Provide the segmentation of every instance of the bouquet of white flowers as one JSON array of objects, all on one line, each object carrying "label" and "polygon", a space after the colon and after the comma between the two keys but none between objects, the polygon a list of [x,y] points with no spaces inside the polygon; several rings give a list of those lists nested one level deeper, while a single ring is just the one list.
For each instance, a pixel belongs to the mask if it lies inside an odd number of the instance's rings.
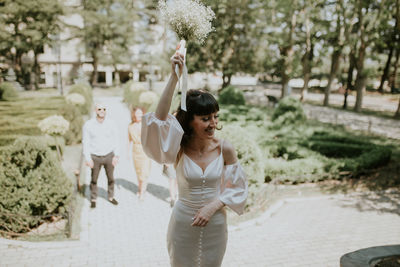
[{"label": "bouquet of white flowers", "polygon": [[69,128],[69,122],[59,115],[54,115],[46,118],[42,120],[38,123],[38,126],[43,133],[50,135],[64,135],[67,131]]},{"label": "bouquet of white flowers", "polygon": [[72,94],[68,94],[65,98],[66,98],[66,102],[73,105],[84,105],[85,103],[85,98],[81,94],[75,93],[70,93]]},{"label": "bouquet of white flowers", "polygon": [[188,41],[195,41],[202,44],[207,36],[213,29],[211,22],[215,17],[215,15],[211,8],[205,6],[198,0],[175,0],[166,2],[162,0],[159,3],[159,9],[163,18],[177,34],[180,39]]},{"label": "bouquet of white flowers", "polygon": [[139,97],[139,104],[144,105],[150,105],[154,103],[154,102],[158,100],[158,98],[157,94],[151,91],[148,91],[141,93]]},{"label": "bouquet of white flowers", "polygon": [[[165,22],[169,24],[173,30],[177,33],[178,37],[181,39],[178,52],[184,56],[186,61],[186,41],[194,41],[201,44],[213,29],[211,22],[215,18],[215,14],[210,7],[205,6],[198,0],[176,0],[165,2],[165,0],[159,0],[159,8],[161,15]],[[188,74],[186,64],[184,63],[182,80],[181,109],[186,111],[186,102],[187,80]],[[179,70],[177,65],[174,71],[179,78]],[[180,81],[178,86],[180,88]]]}]

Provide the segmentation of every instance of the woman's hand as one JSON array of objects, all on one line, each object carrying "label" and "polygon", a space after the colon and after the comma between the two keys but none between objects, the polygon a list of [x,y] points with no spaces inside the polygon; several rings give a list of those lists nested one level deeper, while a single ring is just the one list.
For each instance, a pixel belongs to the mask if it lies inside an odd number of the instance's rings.
[{"label": "woman's hand", "polygon": [[212,202],[201,208],[196,214],[193,218],[193,222],[190,226],[198,226],[202,227],[206,226],[209,221],[216,211],[222,208],[225,205],[218,199],[217,199]]},{"label": "woman's hand", "polygon": [[178,65],[179,67],[179,75],[178,79],[181,75],[183,70],[184,60],[184,56],[178,52],[174,52],[176,53],[171,57],[171,62],[172,72],[175,76],[175,66]]}]

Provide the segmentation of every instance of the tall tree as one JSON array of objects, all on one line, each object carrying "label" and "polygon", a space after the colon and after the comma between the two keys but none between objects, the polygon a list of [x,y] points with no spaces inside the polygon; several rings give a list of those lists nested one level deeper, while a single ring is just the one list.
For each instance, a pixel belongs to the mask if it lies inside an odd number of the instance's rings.
[{"label": "tall tree", "polygon": [[[0,0],[0,29],[0,51],[11,64],[15,71],[19,82],[25,85],[32,83],[37,89],[40,72],[40,68],[37,58],[38,54],[42,52],[45,45],[51,45],[53,41],[52,37],[59,32],[59,17],[64,14],[63,5],[57,0]],[[33,52],[33,72],[30,65],[23,63],[22,58],[28,54],[28,52]]]},{"label": "tall tree", "polygon": [[86,52],[92,59],[93,72],[90,80],[92,84],[96,84],[98,79],[98,66],[101,62],[111,64],[118,71],[117,67],[119,63],[123,63],[130,59],[129,54],[129,45],[131,41],[133,33],[133,22],[135,17],[133,13],[133,2],[129,0],[82,0],[83,7],[80,11],[84,21],[84,27],[77,32],[75,37],[81,37],[85,44]]},{"label": "tall tree", "polygon": [[[383,20],[379,26],[381,30],[380,33],[381,38],[376,41],[375,45],[378,49],[377,48],[378,52],[383,52],[388,54],[386,62],[381,78],[380,84],[378,90],[381,94],[385,91],[383,89],[385,81],[389,79],[390,69],[392,65],[392,60],[393,56],[400,47],[400,10],[400,0],[389,0],[387,5],[392,11],[392,13],[393,20],[388,20]],[[394,19],[394,27],[393,25],[393,21]],[[397,64],[395,61],[395,66]]]},{"label": "tall tree", "polygon": [[129,64],[131,60],[130,46],[133,45],[134,39],[134,24],[135,18],[134,7],[131,0],[114,0],[112,4],[107,6],[106,8],[108,16],[106,26],[109,34],[106,36],[104,44],[104,49],[101,53],[100,63],[113,66],[115,75],[115,83],[120,84],[119,71],[118,65],[122,64]]},{"label": "tall tree", "polygon": [[278,60],[276,61],[277,73],[281,80],[281,97],[286,97],[289,93],[289,79],[292,77],[296,67],[294,63],[297,55],[295,54],[296,34],[296,28],[297,26],[299,13],[301,9],[300,4],[300,0],[273,0],[264,2],[263,9],[265,11],[264,22],[265,28],[264,32],[270,48],[279,50]]},{"label": "tall tree", "polygon": [[[324,90],[324,101],[323,105],[328,107],[329,103],[329,99],[331,88],[333,81],[336,77],[339,69],[344,46],[345,46],[345,24],[346,10],[343,3],[343,0],[337,0],[335,4],[335,11],[334,13],[336,17],[335,27],[333,31],[329,31],[328,41],[332,45],[333,51],[331,57],[331,63],[329,76],[327,85]],[[331,26],[331,23],[328,24]]]},{"label": "tall tree", "polygon": [[188,50],[188,62],[189,72],[200,71],[221,71],[223,76],[223,83],[222,88],[230,84],[232,75],[239,72],[251,73],[255,71],[254,66],[255,59],[254,57],[257,44],[257,39],[253,38],[256,28],[256,18],[255,14],[257,7],[254,0],[208,0],[203,2],[212,8],[216,15],[216,19],[213,22],[214,31],[208,37],[205,44],[201,46],[193,43],[189,43]]},{"label": "tall tree", "polygon": [[356,101],[354,109],[355,111],[360,112],[362,108],[362,101],[368,77],[368,73],[365,67],[365,61],[367,53],[367,49],[377,37],[376,32],[377,27],[382,19],[389,19],[390,14],[386,8],[388,7],[385,1],[378,2],[370,0],[367,1],[363,0],[356,0],[355,3],[357,7],[356,11],[359,26],[357,34],[358,40],[358,49],[355,64],[357,70],[357,74],[354,87],[357,93],[356,97]]}]

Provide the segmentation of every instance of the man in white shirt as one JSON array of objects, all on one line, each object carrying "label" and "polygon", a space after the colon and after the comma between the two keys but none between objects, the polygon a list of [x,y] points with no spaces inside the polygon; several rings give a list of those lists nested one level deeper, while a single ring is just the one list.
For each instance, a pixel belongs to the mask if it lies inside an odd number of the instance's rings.
[{"label": "man in white shirt", "polygon": [[119,153],[117,129],[115,124],[110,119],[106,119],[106,109],[105,105],[97,103],[95,109],[96,117],[89,120],[83,125],[83,136],[82,140],[83,146],[83,152],[87,166],[91,167],[91,182],[90,186],[91,194],[90,198],[91,200],[91,208],[96,208],[97,188],[97,180],[102,166],[104,166],[108,181],[108,199],[113,205],[118,205],[118,201],[114,197],[114,175],[113,177],[114,168],[118,162],[119,158]]}]

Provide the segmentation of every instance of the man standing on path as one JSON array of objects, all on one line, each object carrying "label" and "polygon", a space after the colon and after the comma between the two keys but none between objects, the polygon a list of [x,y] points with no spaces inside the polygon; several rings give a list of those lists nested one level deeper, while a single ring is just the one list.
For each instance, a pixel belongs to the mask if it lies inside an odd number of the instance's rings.
[{"label": "man standing on path", "polygon": [[96,208],[97,188],[97,181],[102,166],[104,166],[108,181],[108,199],[113,205],[118,205],[118,201],[114,197],[114,175],[113,177],[114,168],[118,162],[119,158],[119,151],[117,129],[115,124],[110,119],[106,119],[106,108],[104,104],[97,103],[95,106],[96,117],[89,120],[83,125],[83,136],[82,140],[83,146],[83,151],[86,163],[91,169],[90,197],[91,203],[91,208]]}]

